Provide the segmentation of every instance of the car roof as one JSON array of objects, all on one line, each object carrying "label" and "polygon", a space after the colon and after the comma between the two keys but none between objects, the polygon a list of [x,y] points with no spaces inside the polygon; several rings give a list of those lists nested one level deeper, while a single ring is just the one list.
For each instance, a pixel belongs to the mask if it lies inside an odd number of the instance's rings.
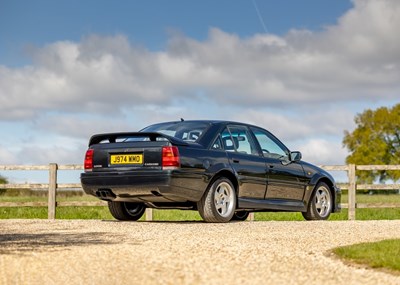
[{"label": "car roof", "polygon": [[157,123],[154,125],[160,124],[164,124],[172,123],[170,124],[181,123],[205,123],[216,126],[236,125],[241,125],[249,127],[253,127],[265,130],[269,132],[267,129],[261,126],[254,125],[252,124],[234,121],[226,120],[182,120],[182,119],[178,121],[169,121]]},{"label": "car roof", "polygon": [[245,125],[249,126],[253,126],[257,127],[257,126],[250,124],[241,122],[225,120],[182,120],[180,121],[161,122],[164,123],[207,123],[215,125],[219,125],[234,124]]}]

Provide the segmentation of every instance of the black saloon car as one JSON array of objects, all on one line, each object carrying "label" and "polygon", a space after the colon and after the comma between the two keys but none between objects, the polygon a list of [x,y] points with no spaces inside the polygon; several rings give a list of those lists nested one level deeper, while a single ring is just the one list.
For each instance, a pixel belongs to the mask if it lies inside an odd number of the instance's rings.
[{"label": "black saloon car", "polygon": [[138,220],[143,214],[146,208],[198,210],[202,218],[208,222],[228,222],[232,220],[245,220],[250,212],[273,211],[301,212],[306,220],[327,220],[331,213],[339,211],[340,191],[331,175],[322,169],[301,160],[301,152],[291,151],[271,133],[260,127],[241,123],[225,121],[181,121],[152,124],[138,132],[99,134],[91,137],[84,161],[84,171],[81,175],[81,182],[85,192],[108,202],[109,211],[117,220]]}]

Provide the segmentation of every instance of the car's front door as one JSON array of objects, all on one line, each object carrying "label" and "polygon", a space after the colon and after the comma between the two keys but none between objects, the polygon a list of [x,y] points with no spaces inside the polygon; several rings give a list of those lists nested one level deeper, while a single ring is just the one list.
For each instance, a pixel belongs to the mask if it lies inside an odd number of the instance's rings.
[{"label": "car's front door", "polygon": [[251,129],[259,144],[262,150],[266,165],[267,165],[267,189],[265,199],[275,199],[296,200],[300,201],[303,200],[307,180],[303,168],[299,162],[291,161],[289,156],[290,154],[289,150],[278,140],[270,133],[262,129],[252,127]]},{"label": "car's front door", "polygon": [[259,149],[250,132],[246,126],[236,125],[230,125],[222,131],[221,136],[223,147],[225,149],[231,165],[237,174],[239,182],[238,198],[264,199],[266,188],[266,165],[264,159],[259,151]]}]

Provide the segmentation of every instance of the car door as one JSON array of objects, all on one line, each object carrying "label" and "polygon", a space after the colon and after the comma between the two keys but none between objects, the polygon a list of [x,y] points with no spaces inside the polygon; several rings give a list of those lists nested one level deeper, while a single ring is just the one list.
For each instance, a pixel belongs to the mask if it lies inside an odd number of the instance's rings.
[{"label": "car door", "polygon": [[266,165],[257,145],[253,138],[250,131],[246,126],[236,125],[230,125],[221,132],[221,138],[223,147],[226,151],[230,164],[238,175],[239,185],[238,194],[238,198],[264,199],[266,188]]},{"label": "car door", "polygon": [[302,166],[299,162],[291,161],[289,157],[290,151],[276,138],[270,133],[260,128],[250,127],[253,133],[262,150],[267,169],[267,189],[265,199],[303,200],[305,191],[306,183],[308,178],[306,177]]}]

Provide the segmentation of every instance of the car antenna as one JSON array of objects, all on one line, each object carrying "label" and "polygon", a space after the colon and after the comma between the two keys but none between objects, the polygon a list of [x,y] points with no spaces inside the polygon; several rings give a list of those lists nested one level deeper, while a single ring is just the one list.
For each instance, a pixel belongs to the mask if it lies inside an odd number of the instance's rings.
[{"label": "car antenna", "polygon": [[184,120],[183,118],[180,119],[182,123]]}]

